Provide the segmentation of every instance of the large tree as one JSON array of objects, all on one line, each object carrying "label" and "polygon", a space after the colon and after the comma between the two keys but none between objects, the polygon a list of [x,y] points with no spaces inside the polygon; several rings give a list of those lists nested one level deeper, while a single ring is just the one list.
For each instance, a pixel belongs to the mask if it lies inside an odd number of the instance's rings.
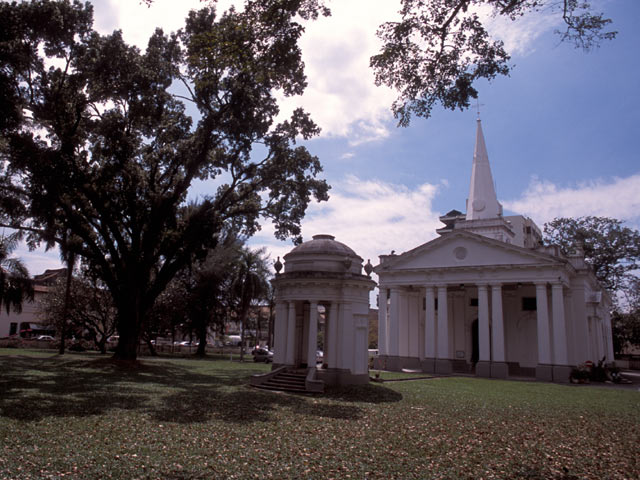
[{"label": "large tree", "polygon": [[[119,341],[115,357],[134,360],[144,319],[155,300],[178,271],[219,243],[221,232],[231,228],[247,236],[257,231],[261,216],[273,220],[277,238],[298,237],[302,217],[311,198],[327,199],[327,183],[316,178],[321,169],[318,159],[295,141],[318,134],[318,129],[303,110],[295,110],[290,119],[277,123],[277,94],[300,95],[306,84],[298,41],[303,29],[295,17],[313,18],[319,12],[315,0],[248,0],[242,13],[232,9],[220,15],[211,7],[189,13],[184,29],[170,36],[157,29],[144,52],[126,44],[119,31],[103,36],[92,30],[92,6],[75,0],[36,0],[16,3],[0,3],[0,151],[0,220],[5,224],[31,233],[30,243],[58,244],[81,259],[107,287],[116,306]],[[186,205],[187,195],[193,180],[212,180],[212,194]],[[196,120],[187,114],[187,108],[197,113]]]},{"label": "large tree", "polygon": [[603,40],[615,38],[616,32],[607,30],[611,20],[594,11],[588,1],[582,0],[401,0],[401,21],[383,23],[378,32],[382,45],[381,52],[370,59],[378,84],[386,84],[400,93],[392,108],[400,125],[407,126],[413,115],[429,118],[434,105],[439,104],[448,109],[467,108],[472,98],[477,98],[478,93],[474,85],[478,79],[493,79],[499,75],[508,75],[512,67],[509,63],[510,57],[502,41],[490,37],[485,20],[479,16],[480,9],[490,10],[492,16],[512,20],[541,11],[554,12],[562,18],[565,28],[559,32],[563,41],[568,41],[585,50],[590,50]]},{"label": "large tree", "polygon": [[633,273],[638,270],[640,263],[640,232],[624,226],[622,221],[616,219],[605,217],[586,216],[577,218],[557,218],[544,225],[545,242],[552,244],[559,245],[565,253],[570,253],[578,249],[584,250],[585,262],[590,264],[598,280],[609,290],[621,293],[630,285],[630,281],[636,278]]}]

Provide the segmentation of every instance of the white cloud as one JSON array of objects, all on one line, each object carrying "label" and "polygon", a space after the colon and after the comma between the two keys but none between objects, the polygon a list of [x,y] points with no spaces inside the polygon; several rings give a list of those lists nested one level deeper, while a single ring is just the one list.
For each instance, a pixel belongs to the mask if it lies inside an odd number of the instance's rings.
[{"label": "white cloud", "polygon": [[306,25],[306,32],[300,41],[308,79],[308,86],[303,98],[286,99],[283,111],[288,112],[299,105],[305,108],[322,129],[322,136],[347,137],[352,145],[386,138],[390,133],[390,127],[393,122],[390,106],[396,94],[388,88],[375,86],[373,73],[369,66],[369,58],[379,50],[379,41],[375,34],[379,25],[396,17],[400,5],[398,0],[373,1],[369,0],[341,0],[328,2],[332,12],[331,17],[321,18]]},{"label": "white cloud", "polygon": [[572,186],[558,186],[549,181],[533,177],[527,189],[520,198],[503,202],[505,208],[517,213],[529,216],[540,225],[551,220],[556,217],[605,216],[623,220],[632,225],[640,225],[640,173],[624,178],[615,178],[609,181],[597,180],[582,183]]},{"label": "white cloud", "polygon": [[[329,202],[312,203],[302,224],[303,240],[310,240],[314,234],[330,234],[335,236],[336,240],[346,244],[366,261],[370,259],[372,264],[377,265],[379,255],[389,253],[394,250],[398,253],[411,249],[434,238],[436,234],[435,229],[441,226],[438,220],[439,214],[433,210],[432,203],[439,187],[426,183],[414,189],[377,180],[366,181],[350,175],[342,184],[334,182]],[[290,251],[293,246],[289,243],[273,241],[273,228],[268,224],[251,242],[252,246],[265,245],[271,253],[273,259]]]},{"label": "white cloud", "polygon": [[523,16],[513,21],[504,16],[492,16],[489,9],[484,8],[480,10],[479,14],[485,23],[490,34],[497,39],[504,41],[506,51],[513,55],[525,56],[533,52],[535,41],[542,35],[558,27],[562,21],[557,11],[551,11],[529,12]]},{"label": "white cloud", "polygon": [[[294,108],[301,106],[310,113],[315,122],[322,128],[322,137],[347,137],[352,145],[382,140],[389,136],[395,124],[389,108],[396,96],[390,88],[375,86],[373,73],[369,66],[369,58],[379,51],[380,43],[375,34],[381,23],[398,19],[399,0],[327,0],[333,15],[307,23],[301,43],[308,81],[308,86],[303,97],[281,98],[282,116],[288,116]],[[96,26],[103,34],[120,27],[126,40],[144,49],[149,37],[158,25],[167,32],[174,31],[182,26],[189,9],[203,8],[202,0],[155,0],[150,8],[136,0],[94,0]],[[556,24],[558,16],[547,13],[532,13],[515,22],[500,18],[492,18],[483,10],[482,15],[488,22],[490,31],[504,42],[509,52],[523,54],[529,52],[536,38]],[[244,3],[239,0],[218,0],[217,7],[220,12],[233,4],[240,6]]]}]

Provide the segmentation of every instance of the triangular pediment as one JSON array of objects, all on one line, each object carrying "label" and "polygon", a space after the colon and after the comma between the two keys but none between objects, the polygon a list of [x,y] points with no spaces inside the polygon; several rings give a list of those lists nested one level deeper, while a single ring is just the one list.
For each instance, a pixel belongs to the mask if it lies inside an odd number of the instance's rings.
[{"label": "triangular pediment", "polygon": [[534,251],[464,231],[460,231],[447,234],[400,255],[387,257],[383,263],[375,268],[376,272],[407,270],[461,267],[484,267],[549,265],[562,263],[561,259],[547,254]]}]

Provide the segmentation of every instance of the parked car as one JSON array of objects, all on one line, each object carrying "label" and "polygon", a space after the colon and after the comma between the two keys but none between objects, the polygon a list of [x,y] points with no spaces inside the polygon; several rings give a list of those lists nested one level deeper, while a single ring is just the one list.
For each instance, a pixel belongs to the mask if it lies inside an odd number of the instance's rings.
[{"label": "parked car", "polygon": [[254,362],[272,363],[274,354],[273,351],[261,347],[259,348],[254,348],[251,353],[253,356]]},{"label": "parked car", "polygon": [[56,340],[50,335],[41,335],[37,337],[36,340],[47,341],[52,341]]},{"label": "parked car", "polygon": [[316,353],[316,363],[323,363],[324,359],[324,356],[323,351],[319,350]]}]

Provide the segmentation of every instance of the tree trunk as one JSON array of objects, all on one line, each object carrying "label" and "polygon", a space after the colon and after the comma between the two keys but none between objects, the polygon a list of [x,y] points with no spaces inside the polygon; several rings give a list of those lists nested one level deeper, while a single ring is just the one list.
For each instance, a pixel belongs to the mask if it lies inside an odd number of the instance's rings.
[{"label": "tree trunk", "polygon": [[113,358],[118,360],[133,361],[137,360],[137,349],[139,341],[139,326],[138,315],[133,308],[128,310],[119,309],[118,320],[118,330],[119,338],[115,353]]},{"label": "tree trunk", "polygon": [[66,329],[67,319],[70,304],[71,286],[74,264],[75,266],[75,256],[69,253],[66,259],[67,267],[67,271],[65,296],[63,310],[60,339],[59,354],[62,355],[65,353],[65,337],[67,333]]},{"label": "tree trunk", "polygon": [[157,352],[152,342],[151,343],[151,338],[147,338],[146,341],[147,347],[148,345],[150,355],[154,357],[158,356]]},{"label": "tree trunk", "polygon": [[207,324],[203,319],[199,319],[202,320],[198,324],[197,329],[196,327],[196,332],[199,342],[195,355],[201,357],[206,356],[207,332]]},{"label": "tree trunk", "polygon": [[240,362],[243,362],[244,356],[245,333],[245,316],[244,312],[242,312],[241,321],[241,332],[240,353]]}]

